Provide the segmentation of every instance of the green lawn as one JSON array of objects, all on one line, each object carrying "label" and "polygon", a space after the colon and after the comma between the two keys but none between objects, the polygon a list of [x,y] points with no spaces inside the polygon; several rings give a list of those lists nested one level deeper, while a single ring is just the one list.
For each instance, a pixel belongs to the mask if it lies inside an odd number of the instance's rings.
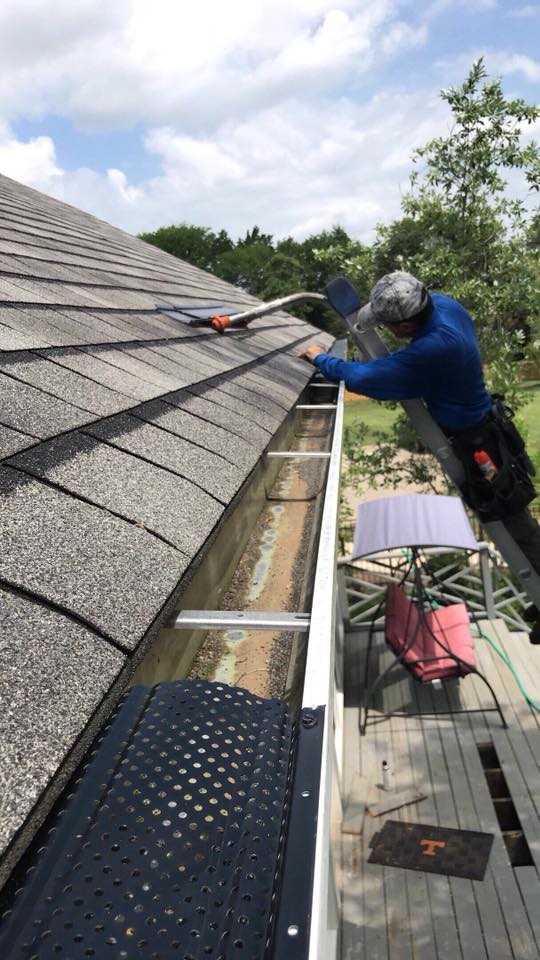
[{"label": "green lawn", "polygon": [[525,425],[528,451],[532,459],[538,461],[540,457],[540,381],[535,380],[523,384],[523,391],[526,396],[530,398],[530,402],[519,410],[518,417]]},{"label": "green lawn", "polygon": [[368,425],[371,431],[388,429],[399,413],[399,409],[392,409],[386,404],[366,399],[367,400],[347,401],[345,405],[344,418],[345,427],[351,425],[355,420],[360,419]]},{"label": "green lawn", "polygon": [[[390,409],[388,405],[371,400],[355,400],[345,403],[345,414],[344,419],[346,427],[358,418],[368,424],[370,430],[383,430],[389,427],[399,412],[400,408],[396,410]],[[520,409],[518,417],[525,425],[528,451],[532,459],[538,461],[540,457],[540,380],[524,382],[522,390],[530,398],[530,402]]]}]

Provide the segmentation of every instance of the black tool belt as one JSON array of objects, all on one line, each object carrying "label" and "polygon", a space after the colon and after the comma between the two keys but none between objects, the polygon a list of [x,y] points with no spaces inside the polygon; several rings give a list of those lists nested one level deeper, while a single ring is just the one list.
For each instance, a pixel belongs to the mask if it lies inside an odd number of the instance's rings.
[{"label": "black tool belt", "polygon": [[[462,431],[445,431],[451,442],[454,451],[462,463],[465,471],[465,481],[461,490],[465,502],[476,511],[482,521],[502,520],[519,512],[537,495],[530,476],[534,474],[534,468],[526,452],[524,442],[512,419],[513,411],[506,405],[502,396],[495,394],[491,396],[493,403],[490,411],[477,425]],[[474,460],[474,452],[484,450],[498,469],[496,474],[490,481],[484,476]]]}]

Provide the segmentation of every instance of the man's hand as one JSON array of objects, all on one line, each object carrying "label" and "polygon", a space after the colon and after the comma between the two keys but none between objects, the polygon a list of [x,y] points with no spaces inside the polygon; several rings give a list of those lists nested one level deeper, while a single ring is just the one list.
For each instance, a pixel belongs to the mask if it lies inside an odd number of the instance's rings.
[{"label": "man's hand", "polygon": [[309,345],[306,350],[299,354],[300,358],[304,359],[311,362],[319,355],[327,352],[325,348],[320,343],[316,343]]}]

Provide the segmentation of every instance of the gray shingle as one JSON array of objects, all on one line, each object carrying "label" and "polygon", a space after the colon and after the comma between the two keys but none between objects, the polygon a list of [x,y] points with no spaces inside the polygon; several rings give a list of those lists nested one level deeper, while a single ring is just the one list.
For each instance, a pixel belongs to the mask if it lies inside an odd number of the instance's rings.
[{"label": "gray shingle", "polygon": [[286,413],[297,398],[298,391],[288,390],[286,396],[281,385],[277,385],[254,372],[256,367],[249,371],[239,373],[229,380],[225,377],[221,388],[226,390],[230,387],[236,390],[245,390],[254,396],[259,403],[264,403],[268,400]]},{"label": "gray shingle", "polygon": [[289,326],[284,328],[266,329],[258,333],[254,337],[254,342],[259,346],[263,347],[266,352],[270,352],[280,349],[285,349],[291,344],[301,337],[301,332],[302,328],[296,328],[297,332],[291,334]]},{"label": "gray shingle", "polygon": [[76,350],[61,350],[49,353],[49,351],[39,351],[46,357],[51,357],[55,362],[116,391],[139,401],[149,400],[164,393],[161,388],[144,381],[110,364],[91,354]]},{"label": "gray shingle", "polygon": [[0,279],[0,295],[5,299],[19,299],[23,302],[30,302],[38,304],[47,304],[90,307],[92,306],[109,307],[113,308],[116,304],[108,299],[107,296],[101,296],[84,288],[79,288],[75,285],[22,278],[12,281],[20,291],[19,297],[6,297],[2,292],[3,281]]},{"label": "gray shingle", "polygon": [[[106,324],[115,334],[114,339],[118,342],[126,342],[158,338],[163,335],[160,327],[152,326],[137,314],[126,312],[110,311],[94,312],[90,309],[84,312],[92,316],[97,324]],[[93,342],[99,342],[96,337]]]},{"label": "gray shingle", "polygon": [[261,451],[266,446],[270,439],[272,431],[265,429],[230,410],[225,408],[219,403],[219,397],[216,403],[211,401],[208,393],[205,398],[183,391],[168,395],[166,401],[185,410],[246,440]]},{"label": "gray shingle", "polygon": [[180,354],[176,355],[175,359],[165,356],[157,343],[152,349],[138,346],[123,348],[123,353],[135,359],[154,367],[172,379],[177,384],[176,388],[204,379],[208,376],[208,367],[204,373],[200,368],[196,368],[194,362],[188,359],[184,361],[180,359]]},{"label": "gray shingle", "polygon": [[0,356],[0,372],[9,374],[35,387],[40,388],[58,398],[92,413],[104,416],[109,416],[132,405],[131,399],[124,395],[119,394],[60,365],[38,356],[27,353],[12,352],[9,356]]},{"label": "gray shingle", "polygon": [[25,308],[25,325],[29,319],[35,324],[46,323],[61,333],[63,345],[76,345],[96,342],[96,337],[90,329],[90,336],[88,324],[83,321],[89,316],[85,311],[70,311],[69,307],[63,308],[50,307],[34,308]]},{"label": "gray shingle", "polygon": [[21,432],[0,424],[0,460],[36,443],[36,439]]},{"label": "gray shingle", "polygon": [[246,470],[233,465],[219,456],[176,435],[127,414],[123,414],[87,428],[83,431],[103,440],[111,442],[125,450],[143,457],[196,483],[222,503],[228,504],[246,477]]},{"label": "gray shingle", "polygon": [[177,390],[191,380],[182,374],[179,367],[177,375],[173,377],[152,365],[119,348],[106,347],[100,348],[84,347],[84,352],[140,379],[140,380],[159,387],[161,393]]},{"label": "gray shingle", "polygon": [[304,360],[297,357],[290,357],[285,354],[277,354],[261,364],[260,370],[271,377],[283,382],[286,385],[296,384],[304,386],[313,374],[313,367]]},{"label": "gray shingle", "polygon": [[[112,320],[110,321],[138,331],[143,339],[177,339],[185,337],[202,336],[212,331],[205,330],[201,328],[194,329],[162,312],[156,309],[152,312],[142,312],[138,313],[113,311],[106,315]],[[157,306],[157,299],[153,305]],[[127,337],[125,339],[136,339]]]},{"label": "gray shingle", "polygon": [[109,315],[105,312],[101,317],[87,310],[77,310],[63,307],[55,311],[55,322],[57,323],[60,316],[70,321],[72,330],[77,333],[81,341],[88,344],[121,342],[127,339],[123,330],[109,321]]},{"label": "gray shingle", "polygon": [[88,302],[88,306],[92,306],[92,303],[114,309],[146,310],[153,309],[156,304],[155,297],[136,290],[115,289],[111,287],[99,287],[81,286],[72,288],[74,292]]},{"label": "gray shingle", "polygon": [[276,383],[283,386],[285,390],[290,390],[294,391],[302,389],[307,381],[313,374],[313,367],[305,361],[301,361],[301,366],[295,371],[280,369],[271,363],[275,359],[284,358],[290,360],[285,354],[275,354],[270,357],[264,357],[257,366],[253,368],[253,372],[260,376],[264,377],[272,383]]},{"label": "gray shingle", "polygon": [[127,318],[129,323],[134,316],[140,326],[151,334],[154,339],[160,338],[161,339],[177,339],[186,336],[191,336],[193,332],[189,328],[170,317],[166,314],[156,309],[153,313],[148,312],[137,314],[130,314]]},{"label": "gray shingle", "polygon": [[210,378],[218,373],[229,369],[229,362],[222,360],[216,361],[208,357],[202,352],[202,348],[195,346],[191,340],[188,344],[171,342],[153,345],[151,349],[160,356],[190,372],[192,382],[201,379]]},{"label": "gray shingle", "polygon": [[258,389],[253,382],[243,380],[241,375],[225,378],[221,381],[214,381],[214,385],[224,392],[268,413],[281,422],[290,409],[290,404],[286,404],[283,399],[269,391],[265,392],[259,387]]},{"label": "gray shingle", "polygon": [[34,335],[28,335],[17,331],[8,326],[3,325],[0,321],[0,351],[20,350],[39,347],[45,347],[49,345],[48,340]]},{"label": "gray shingle", "polygon": [[253,385],[256,390],[263,396],[269,395],[277,402],[289,410],[305,386],[303,382],[295,386],[294,382],[285,383],[280,379],[272,376],[270,371],[265,371],[265,367],[262,365],[248,371],[242,375],[242,382]]},{"label": "gray shingle", "polygon": [[91,623],[122,646],[132,650],[140,640],[176,585],[186,567],[187,559],[175,549],[158,540],[148,532],[70,496],[52,489],[8,467],[1,467],[0,472],[0,522],[3,544],[0,554],[0,576],[6,581],[53,602]]},{"label": "gray shingle", "polygon": [[202,446],[206,449],[216,453],[230,462],[248,470],[254,466],[260,453],[260,449],[226,430],[183,410],[159,401],[155,401],[141,406],[135,411],[135,415],[172,433]]},{"label": "gray shingle", "polygon": [[19,257],[10,258],[4,257],[0,259],[0,273],[8,272],[13,275],[15,281],[17,277],[22,278],[60,280],[75,282],[82,279],[77,273],[77,268],[71,268],[57,264],[52,264],[46,261],[39,261],[34,259]]},{"label": "gray shingle", "polygon": [[94,416],[40,390],[0,373],[0,406],[2,422],[6,425],[22,432],[27,432],[37,437],[44,438],[50,437],[93,420]]},{"label": "gray shingle", "polygon": [[278,408],[271,410],[269,403],[265,408],[264,404],[255,405],[229,392],[223,390],[214,385],[203,383],[189,386],[189,392],[218,404],[226,409],[272,433],[276,431],[284,419],[285,413]]},{"label": "gray shingle", "polygon": [[175,351],[188,361],[196,364],[208,371],[208,377],[213,376],[230,369],[236,365],[215,350],[210,349],[211,340],[207,339],[203,342],[193,342],[171,345],[171,350]]},{"label": "gray shingle", "polygon": [[213,338],[205,343],[209,356],[213,356],[219,360],[227,360],[230,367],[235,366],[241,366],[259,358],[262,350],[253,345],[251,335],[243,333],[239,334],[238,333],[221,336],[215,333]]},{"label": "gray shingle", "polygon": [[[75,330],[69,336],[54,324],[54,310],[36,310],[2,306],[0,310],[0,322],[3,326],[0,338],[0,345],[2,349],[18,349],[68,345],[82,343]],[[16,332],[10,340],[9,329]]]},{"label": "gray shingle", "polygon": [[0,276],[0,300],[12,303],[38,302],[49,303],[54,303],[55,301],[51,299],[44,293],[42,297],[36,297],[35,289],[32,288],[33,281],[28,281],[28,286],[23,286],[24,280],[17,280]]},{"label": "gray shingle", "polygon": [[[33,257],[35,249],[32,245],[13,240],[14,239],[5,239],[5,233],[4,236],[0,238],[0,252],[3,254],[8,255],[12,254]],[[63,260],[60,254],[55,255],[51,252],[49,255],[42,254],[42,259]]]},{"label": "gray shingle", "polygon": [[55,483],[69,491],[143,526],[167,540],[188,556],[193,556],[205,541],[222,514],[222,507],[211,497],[185,479],[85,435],[73,433],[49,442],[13,458],[11,464]]},{"label": "gray shingle", "polygon": [[0,824],[0,848],[4,848],[26,818],[114,681],[123,665],[125,656],[76,622],[0,586],[0,600],[2,611],[2,629],[0,639],[0,700],[2,707],[0,714],[0,781],[3,787],[10,787],[4,792]]}]

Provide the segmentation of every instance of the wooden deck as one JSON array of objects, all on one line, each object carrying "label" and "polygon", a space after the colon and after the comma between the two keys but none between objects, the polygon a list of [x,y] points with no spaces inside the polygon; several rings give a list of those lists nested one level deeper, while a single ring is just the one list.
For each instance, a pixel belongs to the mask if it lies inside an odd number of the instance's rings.
[{"label": "wooden deck", "polygon": [[[344,890],[342,942],[342,960],[460,960],[539,960],[540,950],[540,714],[535,714],[525,701],[511,673],[482,637],[474,641],[478,663],[498,695],[509,729],[503,729],[498,714],[482,711],[494,705],[487,687],[474,676],[445,682],[441,689],[416,683],[398,663],[390,674],[364,737],[358,734],[358,706],[367,633],[351,632],[346,637],[345,742],[344,785],[351,804],[362,800],[354,796],[355,784],[368,788],[368,801],[389,796],[378,789],[383,758],[393,763],[397,790],[415,785],[424,787],[425,800],[377,818],[365,814],[361,835],[343,834]],[[495,836],[486,876],[482,882],[368,864],[369,840],[388,818],[487,831]],[[527,866],[511,866],[477,746],[489,742],[494,746],[534,862]],[[531,647],[525,634],[510,634],[500,620],[480,625],[510,656],[528,692],[540,700],[540,647]],[[482,712],[450,716],[395,716],[384,720],[383,711],[441,711],[450,705],[454,708],[481,708]],[[380,637],[372,652],[372,678],[394,659]]]}]

